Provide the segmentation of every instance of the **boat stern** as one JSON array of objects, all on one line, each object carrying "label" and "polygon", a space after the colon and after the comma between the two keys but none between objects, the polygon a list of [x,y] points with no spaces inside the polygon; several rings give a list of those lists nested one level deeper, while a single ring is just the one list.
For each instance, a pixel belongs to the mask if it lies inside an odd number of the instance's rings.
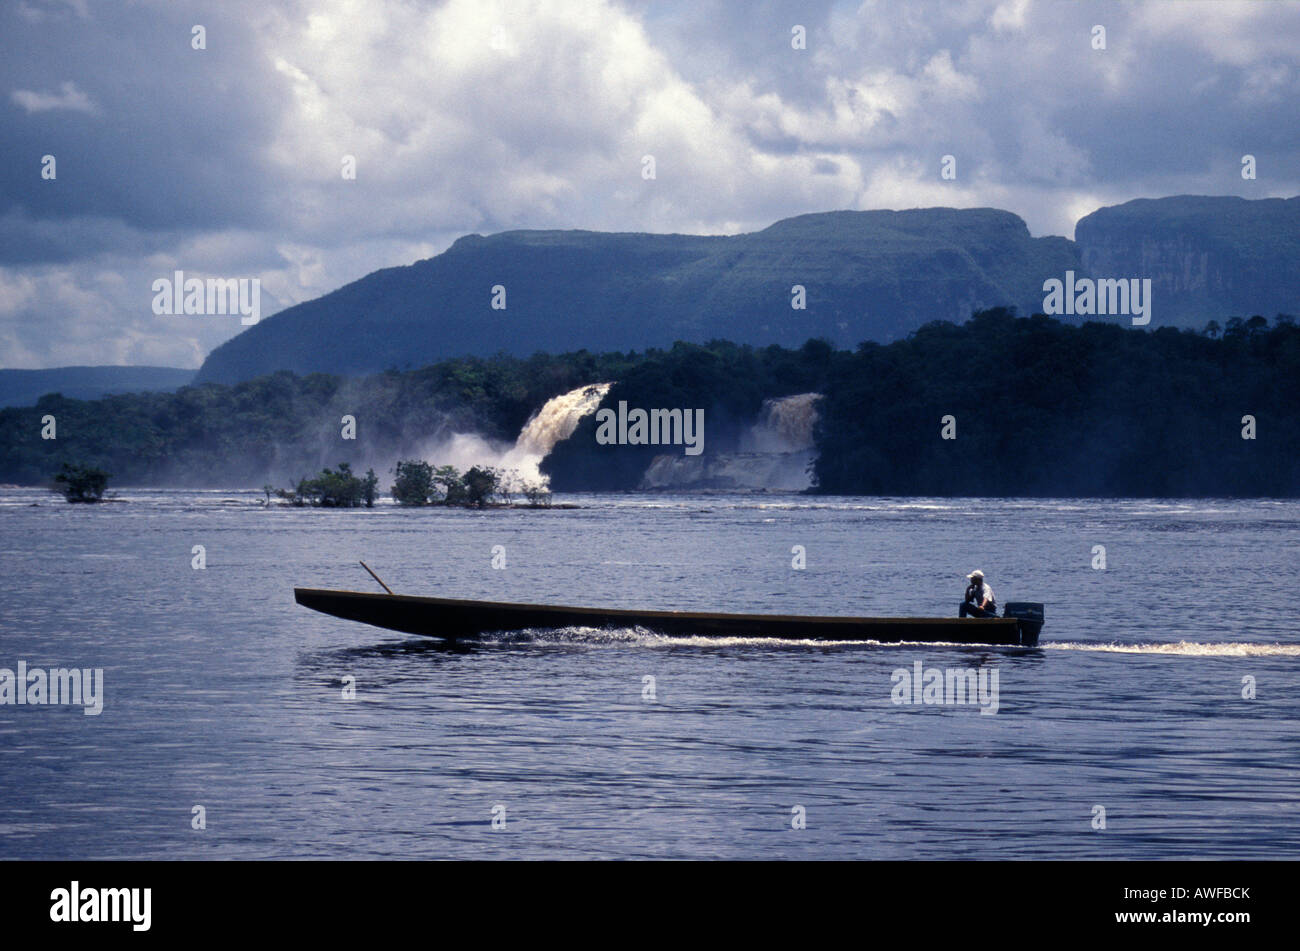
[{"label": "boat stern", "polygon": [[1020,633],[1020,645],[1031,647],[1037,645],[1045,616],[1044,611],[1045,607],[1044,603],[1028,602],[1008,602],[1005,607],[1003,616],[1007,618],[1013,618],[1017,620]]}]

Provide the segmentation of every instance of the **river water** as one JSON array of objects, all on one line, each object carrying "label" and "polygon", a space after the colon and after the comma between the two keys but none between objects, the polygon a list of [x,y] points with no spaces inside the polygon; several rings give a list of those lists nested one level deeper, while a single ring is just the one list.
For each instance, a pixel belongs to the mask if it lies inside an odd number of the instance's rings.
[{"label": "river water", "polygon": [[[121,489],[122,504],[70,506],[39,490],[0,489],[0,668],[102,668],[103,712],[93,717],[70,705],[0,705],[0,858],[1298,858],[1300,803],[1297,594],[1300,590],[1300,503],[1289,501],[1157,501],[811,498],[793,495],[572,496],[581,509],[460,511],[265,509],[253,493]],[[812,614],[945,615],[955,612],[968,570],[982,567],[1000,599],[1047,603],[1040,649],[663,638],[645,630],[529,632],[462,649],[319,615],[293,603],[294,585],[375,590],[359,558],[402,593],[577,604]],[[901,703],[896,681],[920,668],[980,672],[997,688],[995,704]],[[792,568],[794,546],[803,546],[806,568]]]}]

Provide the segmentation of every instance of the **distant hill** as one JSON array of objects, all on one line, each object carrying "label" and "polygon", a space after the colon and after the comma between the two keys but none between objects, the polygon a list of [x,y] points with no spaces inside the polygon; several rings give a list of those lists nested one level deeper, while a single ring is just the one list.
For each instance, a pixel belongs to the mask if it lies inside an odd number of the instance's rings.
[{"label": "distant hill", "polygon": [[188,369],[142,366],[72,366],[33,370],[21,369],[0,369],[0,406],[33,406],[42,395],[59,392],[68,398],[91,400],[112,394],[139,392],[172,391],[191,382],[196,371]]},{"label": "distant hill", "polygon": [[[1023,220],[1008,212],[991,209],[956,210],[939,208],[907,211],[841,211],[788,218],[756,233],[728,236],[625,234],[578,231],[517,231],[460,238],[444,254],[404,267],[380,270],[319,299],[297,305],[259,323],[213,351],[197,375],[200,382],[234,382],[282,369],[349,375],[418,366],[464,354],[557,352],[577,349],[626,350],[721,338],[747,343],[795,346],[814,336],[848,348],[865,339],[894,340],[933,319],[965,320],[974,309],[1006,303],[1030,312],[1041,304],[1043,276],[1080,268],[1077,251],[1066,238],[1032,238]],[[489,297],[495,284],[506,287],[506,310],[492,310]],[[806,309],[791,308],[793,285],[806,287]]]},{"label": "distant hill", "polygon": [[[580,231],[518,231],[462,237],[441,255],[408,266],[381,270],[315,300],[296,305],[250,328],[211,352],[197,376],[198,382],[236,382],[283,369],[353,375],[419,366],[461,355],[554,353],[568,350],[623,351],[719,338],[756,345],[796,346],[813,336],[841,347],[900,339],[931,320],[963,321],[978,309],[1010,305],[1026,315],[1042,310],[1044,281],[1072,270],[1079,276],[1153,278],[1153,329],[1163,326],[1202,328],[1209,319],[1296,312],[1300,307],[1300,273],[1293,267],[1300,247],[1300,200],[1181,197],[1134,201],[1095,212],[1078,222],[1075,242],[1059,237],[1032,238],[1020,217],[997,209],[827,212],[784,219],[759,232],[732,236],[653,235]],[[506,290],[506,310],[491,309],[492,289],[499,284]],[[806,288],[806,310],[791,309],[792,286]]]},{"label": "distant hill", "polygon": [[1086,270],[1099,277],[1148,277],[1152,278],[1153,325],[1203,326],[1208,320],[1234,316],[1297,314],[1300,301],[1300,198],[1251,200],[1235,197],[1178,196],[1155,200],[1140,199],[1096,211],[1078,221],[1075,234]]}]

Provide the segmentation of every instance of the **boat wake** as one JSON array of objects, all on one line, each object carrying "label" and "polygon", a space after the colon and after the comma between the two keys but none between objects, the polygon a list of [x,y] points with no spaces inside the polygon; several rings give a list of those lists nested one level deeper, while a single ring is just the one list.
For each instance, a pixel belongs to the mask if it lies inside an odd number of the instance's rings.
[{"label": "boat wake", "polygon": [[1179,656],[1226,657],[1300,656],[1300,645],[1252,643],[1197,643],[1182,641],[1181,642],[1125,644],[1111,643],[1045,642],[1039,644],[1039,649],[1052,650]]},{"label": "boat wake", "polygon": [[500,632],[479,637],[478,643],[503,645],[526,644],[588,646],[630,646],[679,648],[683,647],[714,648],[726,647],[795,648],[893,647],[960,648],[1026,650],[1018,646],[925,641],[831,640],[820,638],[782,638],[767,636],[693,636],[665,635],[644,627],[608,629],[585,627],[566,627],[551,629],[528,629],[511,632]]},{"label": "boat wake", "polygon": [[723,648],[728,647],[794,648],[893,647],[951,648],[1012,651],[1041,650],[1199,657],[1235,657],[1300,656],[1300,645],[1253,643],[1231,643],[1155,642],[1127,644],[1117,643],[1044,642],[1033,648],[1004,645],[928,642],[885,642],[874,640],[851,640],[833,641],[815,638],[787,638],[732,636],[669,636],[644,628],[620,628],[567,627],[554,629],[529,629],[485,635],[478,643],[508,645],[522,644],[588,646],[618,646]]}]

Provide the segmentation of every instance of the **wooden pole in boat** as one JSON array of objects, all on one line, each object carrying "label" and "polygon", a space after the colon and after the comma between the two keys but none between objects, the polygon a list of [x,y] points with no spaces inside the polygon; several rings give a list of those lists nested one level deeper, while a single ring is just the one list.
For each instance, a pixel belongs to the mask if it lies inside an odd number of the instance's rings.
[{"label": "wooden pole in boat", "polygon": [[364,561],[360,561],[361,566],[382,586],[389,595],[393,595],[394,593]]}]

